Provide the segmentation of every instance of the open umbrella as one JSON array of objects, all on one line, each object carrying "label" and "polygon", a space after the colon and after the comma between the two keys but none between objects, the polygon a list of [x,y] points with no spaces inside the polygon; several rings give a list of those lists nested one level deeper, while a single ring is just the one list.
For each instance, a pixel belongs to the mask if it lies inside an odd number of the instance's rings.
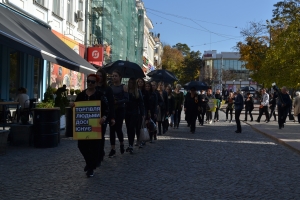
[{"label": "open umbrella", "polygon": [[250,86],[246,86],[242,88],[241,87],[241,91],[255,91],[255,88],[254,88]]},{"label": "open umbrella", "polygon": [[159,82],[162,81],[166,83],[173,83],[174,81],[178,81],[177,77],[171,72],[167,70],[154,70],[150,72],[147,74],[150,78],[151,76],[151,81],[155,81]]},{"label": "open umbrella", "polygon": [[199,81],[191,81],[187,83],[183,86],[183,87],[188,90],[192,88],[195,88],[197,90],[207,90],[208,88],[207,84],[203,82]]},{"label": "open umbrella", "polygon": [[113,74],[111,73],[115,70],[121,71],[120,72],[123,78],[141,78],[145,77],[145,75],[141,67],[137,64],[129,61],[118,60],[110,63],[109,63],[103,67],[103,71],[104,70],[109,74]]}]

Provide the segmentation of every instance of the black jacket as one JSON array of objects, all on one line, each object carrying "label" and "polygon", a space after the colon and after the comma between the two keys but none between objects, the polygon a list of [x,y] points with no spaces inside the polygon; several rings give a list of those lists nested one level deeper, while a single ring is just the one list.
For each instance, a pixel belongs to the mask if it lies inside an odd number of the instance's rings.
[{"label": "black jacket", "polygon": [[172,115],[173,111],[175,111],[175,98],[172,94],[168,96],[168,111],[170,115],[171,113]]},{"label": "black jacket", "polygon": [[149,110],[151,115],[158,114],[157,105],[158,107],[158,98],[156,92],[152,92],[152,93],[147,92],[146,91],[145,96],[144,102],[147,102],[147,104],[145,104],[145,109],[148,114]]},{"label": "black jacket", "polygon": [[114,105],[114,99],[113,92],[111,88],[112,87],[106,86],[108,87],[100,86],[96,86],[96,90],[98,90],[98,91],[103,93],[103,95],[105,95],[107,99],[108,103],[109,111],[108,119],[106,120],[110,121],[110,119],[114,119],[115,118]]},{"label": "black jacket", "polygon": [[126,114],[141,114],[143,116],[145,114],[145,110],[144,105],[142,93],[138,89],[139,95],[139,97],[136,97],[136,95],[132,93],[128,93],[129,99],[125,104]]},{"label": "black jacket", "polygon": [[198,114],[198,108],[200,104],[200,100],[199,95],[195,94],[195,97],[191,97],[191,93],[187,93],[185,98],[184,105],[185,110],[186,108],[186,113],[187,115],[194,114]]},{"label": "black jacket", "polygon": [[248,110],[252,111],[254,108],[254,102],[252,97],[251,96],[249,101],[247,101],[248,97],[247,97],[244,102],[245,104],[245,109]]}]

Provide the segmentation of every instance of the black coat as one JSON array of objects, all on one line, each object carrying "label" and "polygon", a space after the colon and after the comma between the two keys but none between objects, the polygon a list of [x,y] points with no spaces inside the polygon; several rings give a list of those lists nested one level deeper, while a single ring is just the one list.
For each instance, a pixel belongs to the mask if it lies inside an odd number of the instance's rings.
[{"label": "black coat", "polygon": [[247,97],[244,102],[245,104],[245,109],[248,110],[252,111],[254,108],[254,102],[252,97],[251,96],[249,101],[247,101],[248,97]]},{"label": "black coat", "polygon": [[198,108],[200,104],[200,100],[199,95],[195,94],[195,96],[193,97],[191,97],[191,93],[187,93],[185,98],[184,107],[186,110],[186,114],[188,115],[192,115],[196,114],[197,116],[198,112]]}]

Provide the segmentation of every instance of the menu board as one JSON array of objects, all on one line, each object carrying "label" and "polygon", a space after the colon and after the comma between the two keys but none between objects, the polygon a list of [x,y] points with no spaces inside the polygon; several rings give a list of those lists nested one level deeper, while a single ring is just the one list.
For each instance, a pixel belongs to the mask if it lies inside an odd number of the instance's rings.
[{"label": "menu board", "polygon": [[75,102],[74,101],[75,105],[73,108],[73,139],[76,140],[85,140],[96,139],[100,139],[102,138],[102,134],[100,121],[101,115],[101,101],[97,100],[99,101],[83,101]]}]

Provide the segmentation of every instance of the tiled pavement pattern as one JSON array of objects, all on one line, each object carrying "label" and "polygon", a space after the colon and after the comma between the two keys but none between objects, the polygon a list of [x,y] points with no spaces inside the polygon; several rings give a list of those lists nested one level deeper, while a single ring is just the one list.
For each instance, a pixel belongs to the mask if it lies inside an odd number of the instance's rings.
[{"label": "tiled pavement pattern", "polygon": [[[95,171],[95,176],[88,179],[83,171],[84,161],[77,147],[77,141],[64,137],[57,148],[41,149],[21,146],[15,147],[9,146],[6,155],[0,157],[0,200],[31,199],[126,199],[131,200],[156,199],[300,199],[300,155],[255,131],[246,124],[242,123],[243,133],[239,134],[233,133],[236,129],[235,123],[229,124],[224,122],[224,113],[220,112],[222,121],[201,127],[197,127],[195,135],[190,133],[184,121],[179,129],[171,129],[153,144],[148,144],[142,149],[135,148],[133,156],[128,153],[121,155],[118,147],[116,158],[110,158],[106,157],[100,168]],[[109,154],[109,141],[107,137],[106,144],[106,154]]]}]

